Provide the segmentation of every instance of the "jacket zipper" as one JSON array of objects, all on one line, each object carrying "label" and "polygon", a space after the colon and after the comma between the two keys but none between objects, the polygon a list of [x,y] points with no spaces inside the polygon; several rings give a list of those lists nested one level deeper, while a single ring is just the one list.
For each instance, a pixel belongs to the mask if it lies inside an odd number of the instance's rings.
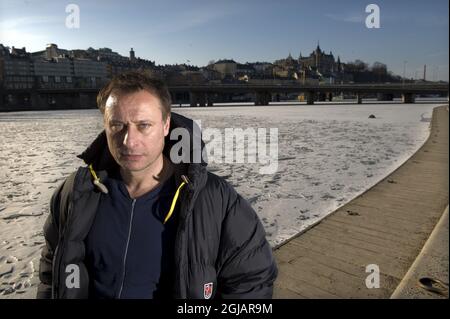
[{"label": "jacket zipper", "polygon": [[132,203],[131,212],[131,216],[130,220],[128,236],[126,246],[125,252],[123,260],[123,270],[121,284],[120,289],[118,295],[118,299],[121,299],[121,296],[123,288],[125,276],[126,266],[126,262],[128,249],[131,235],[132,225],[134,212],[135,202],[136,204],[136,199],[133,199]]},{"label": "jacket zipper", "polygon": [[[185,259],[186,250],[185,246],[186,240],[182,239],[186,237],[186,232],[185,227],[186,229],[187,218],[182,218],[178,227],[177,236],[176,241],[177,239],[177,245],[179,249],[179,259],[180,265],[184,265]],[[175,272],[175,298],[180,298],[185,299],[187,295],[185,287],[182,291],[180,283],[185,279],[185,269],[181,269]],[[180,210],[189,210],[190,202],[188,202],[188,189],[186,189],[182,196],[181,201]],[[190,182],[186,175],[182,175],[182,179],[187,183],[191,183]]]}]

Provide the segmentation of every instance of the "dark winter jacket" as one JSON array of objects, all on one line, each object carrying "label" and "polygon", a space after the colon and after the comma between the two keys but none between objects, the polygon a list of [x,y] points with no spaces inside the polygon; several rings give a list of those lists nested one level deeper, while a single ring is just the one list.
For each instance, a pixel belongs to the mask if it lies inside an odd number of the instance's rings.
[{"label": "dark winter jacket", "polygon": [[[246,200],[241,197],[225,180],[206,170],[206,162],[199,163],[183,163],[176,165],[175,179],[177,187],[184,183],[184,187],[180,187],[178,200],[177,227],[174,253],[175,267],[172,291],[173,298],[195,299],[212,298],[271,298],[277,271],[271,248],[266,239],[264,229],[257,215]],[[89,276],[85,263],[85,240],[95,217],[101,194],[101,187],[95,186],[93,175],[101,180],[107,178],[107,171],[116,164],[108,149],[105,132],[102,132],[86,151],[79,155],[88,165],[92,164],[93,172],[86,167],[81,167],[64,181],[53,194],[50,204],[50,213],[44,225],[44,234],[46,241],[40,262],[38,298],[89,298]],[[172,112],[171,121],[171,131],[179,126],[188,129],[191,136],[199,133],[193,130],[194,121]],[[73,274],[72,265],[76,265],[79,270],[79,288],[65,285],[69,275]],[[166,139],[164,153],[169,158],[170,149],[177,141],[169,140],[170,132]],[[196,145],[192,143],[190,158],[192,162]],[[202,141],[200,147],[205,147]]]}]

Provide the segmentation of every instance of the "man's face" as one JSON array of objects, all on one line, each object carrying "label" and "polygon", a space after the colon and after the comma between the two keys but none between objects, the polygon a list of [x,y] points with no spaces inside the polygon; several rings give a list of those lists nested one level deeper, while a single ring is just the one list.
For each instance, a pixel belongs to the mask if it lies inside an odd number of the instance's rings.
[{"label": "man's face", "polygon": [[104,122],[109,150],[116,161],[122,168],[128,171],[143,171],[152,165],[161,156],[164,146],[164,138],[169,133],[170,115],[164,122],[162,114],[160,102],[156,96],[149,92],[144,90],[118,96],[111,94],[107,101],[104,116]]}]

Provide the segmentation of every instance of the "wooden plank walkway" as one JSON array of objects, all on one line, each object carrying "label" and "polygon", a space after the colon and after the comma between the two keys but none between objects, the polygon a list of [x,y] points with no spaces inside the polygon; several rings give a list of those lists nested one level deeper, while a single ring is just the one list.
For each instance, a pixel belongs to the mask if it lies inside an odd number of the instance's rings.
[{"label": "wooden plank walkway", "polygon": [[[389,298],[405,275],[419,253],[448,204],[449,185],[448,181],[449,157],[448,148],[449,122],[448,104],[433,109],[430,138],[411,158],[395,171],[366,192],[334,212],[312,228],[275,250],[274,254],[278,264],[279,276],[275,283],[274,298]],[[365,267],[371,264],[378,265],[380,272],[380,287],[369,289],[366,285],[367,272]]]}]

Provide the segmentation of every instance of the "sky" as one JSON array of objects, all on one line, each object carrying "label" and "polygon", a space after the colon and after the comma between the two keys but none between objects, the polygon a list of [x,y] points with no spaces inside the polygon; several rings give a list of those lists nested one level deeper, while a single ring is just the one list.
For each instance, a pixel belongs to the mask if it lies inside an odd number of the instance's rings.
[{"label": "sky", "polygon": [[[134,49],[136,56],[154,61],[157,65],[185,63],[205,67],[211,60],[232,59],[240,63],[260,61],[273,62],[290,54],[295,58],[301,54],[308,57],[320,42],[320,48],[345,62],[361,59],[370,65],[376,62],[384,62],[393,73],[410,78],[423,78],[423,66],[427,64],[427,80],[449,80],[449,0],[443,0],[283,0],[149,0],[145,1],[131,0],[66,1],[56,0],[0,0],[0,43],[6,46],[25,47],[30,52],[44,50],[47,43],[54,43],[64,49],[82,49],[107,47],[128,57],[130,48]],[[371,13],[365,13],[368,4],[376,4],[380,10],[380,28],[366,28],[366,19]],[[79,7],[79,28],[67,28],[66,18],[73,14],[65,9],[70,3]]]}]

